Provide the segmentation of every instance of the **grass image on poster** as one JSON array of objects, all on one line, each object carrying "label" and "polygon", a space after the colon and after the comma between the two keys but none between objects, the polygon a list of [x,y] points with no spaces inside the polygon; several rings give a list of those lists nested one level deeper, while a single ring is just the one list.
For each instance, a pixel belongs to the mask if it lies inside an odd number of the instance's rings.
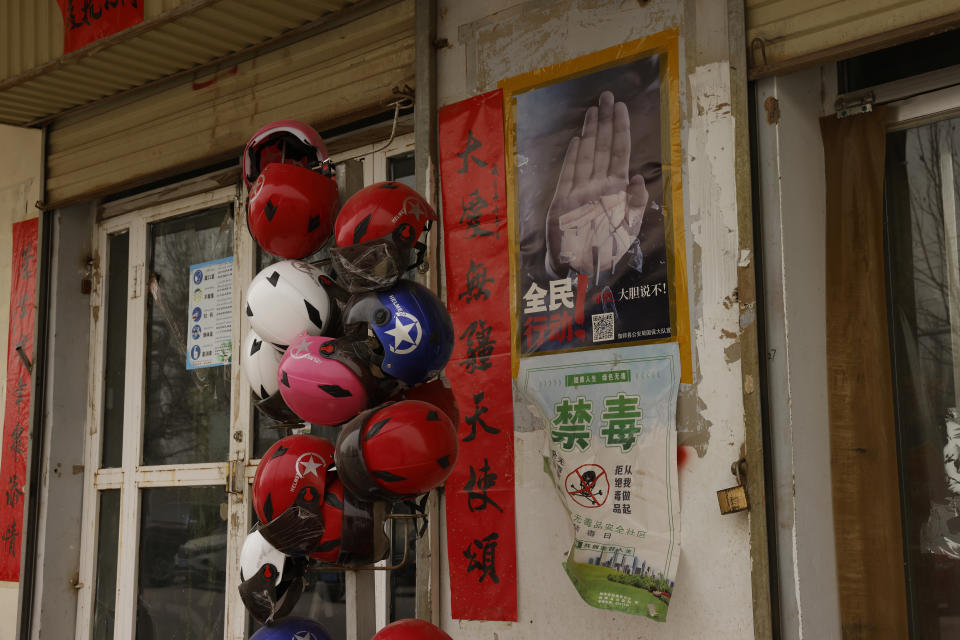
[{"label": "grass image on poster", "polygon": [[680,176],[681,160],[676,31],[668,31],[502,81],[507,120],[507,153],[511,246],[513,353],[521,356],[640,343],[679,341],[684,358],[684,381],[689,381],[689,334]]}]

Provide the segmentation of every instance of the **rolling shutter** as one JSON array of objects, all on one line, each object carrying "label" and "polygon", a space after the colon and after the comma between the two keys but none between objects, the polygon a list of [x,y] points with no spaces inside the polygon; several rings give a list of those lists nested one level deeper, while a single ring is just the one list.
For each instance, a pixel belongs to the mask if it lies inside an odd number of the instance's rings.
[{"label": "rolling shutter", "polygon": [[189,78],[170,85],[152,88],[56,119],[49,128],[45,200],[49,208],[87,200],[238,156],[250,135],[269,121],[296,118],[324,131],[386,110],[397,97],[393,89],[415,86],[414,36],[414,1],[403,0],[353,21],[201,77]]},{"label": "rolling shutter", "polygon": [[805,0],[745,0],[749,68],[750,79],[783,73],[857,55],[941,32],[960,25],[960,14],[956,0]]}]

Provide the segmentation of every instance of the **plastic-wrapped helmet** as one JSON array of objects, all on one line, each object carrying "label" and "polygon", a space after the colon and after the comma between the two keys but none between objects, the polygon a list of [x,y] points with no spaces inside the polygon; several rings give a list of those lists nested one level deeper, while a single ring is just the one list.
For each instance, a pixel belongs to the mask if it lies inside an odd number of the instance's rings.
[{"label": "plastic-wrapped helmet", "polygon": [[372,640],[452,640],[451,636],[432,623],[418,619],[403,619],[391,623],[376,633]]},{"label": "plastic-wrapped helmet", "polygon": [[255,619],[262,623],[283,617],[289,613],[295,605],[305,586],[303,578],[303,561],[285,555],[264,539],[259,530],[254,530],[247,536],[241,549],[240,561],[241,579],[239,590],[244,605]]},{"label": "plastic-wrapped helmet", "polygon": [[258,400],[263,400],[278,392],[277,377],[277,370],[284,352],[264,340],[251,329],[245,337],[241,353],[242,365],[251,389]]},{"label": "plastic-wrapped helmet", "polygon": [[353,370],[342,362],[324,355],[321,350],[332,338],[302,334],[293,340],[282,357],[278,370],[278,386],[286,405],[303,420],[314,424],[332,426],[342,424],[370,406],[370,396],[362,381]]},{"label": "plastic-wrapped helmet", "polygon": [[336,309],[322,283],[328,277],[317,268],[305,262],[287,260],[268,266],[258,273],[251,282],[246,292],[246,312],[251,326],[258,335],[272,343],[286,348],[296,336],[304,332],[313,335],[321,335],[329,329]]},{"label": "plastic-wrapped helmet", "polygon": [[250,636],[250,640],[333,640],[320,623],[303,618],[288,617],[262,627]]},{"label": "plastic-wrapped helmet", "polygon": [[363,499],[397,500],[420,495],[442,485],[452,470],[458,456],[458,445],[456,429],[448,417],[434,405],[416,400],[405,400],[394,403],[388,403],[359,415],[344,426],[338,439],[334,456],[339,477],[347,489]]},{"label": "plastic-wrapped helmet", "polygon": [[271,163],[281,163],[297,165],[308,168],[313,168],[328,161],[329,155],[325,145],[317,132],[308,124],[292,120],[279,120],[267,124],[253,135],[248,142],[241,157],[242,178],[248,190],[264,168]]},{"label": "plastic-wrapped helmet", "polygon": [[354,297],[344,311],[344,323],[348,329],[363,329],[364,324],[376,337],[383,347],[383,360],[376,363],[385,373],[410,385],[421,383],[438,375],[448,361],[453,349],[453,328],[449,313],[439,298],[423,285],[407,280],[401,280],[391,289]]},{"label": "plastic-wrapped helmet", "polygon": [[247,223],[251,234],[260,246],[268,253],[285,258],[296,259],[303,258],[318,250],[330,236],[339,201],[337,186],[333,179],[315,171],[294,165],[273,163],[266,166],[252,186],[247,206]]},{"label": "plastic-wrapped helmet", "polygon": [[252,491],[254,508],[261,523],[260,532],[267,541],[282,552],[291,555],[304,555],[313,549],[323,532],[322,503],[326,485],[326,473],[333,459],[333,445],[326,439],[310,435],[292,435],[280,439],[265,453],[258,466],[254,479]]},{"label": "plastic-wrapped helmet", "polygon": [[371,291],[390,287],[408,270],[420,262],[425,246],[419,242],[422,234],[437,217],[429,203],[413,189],[399,182],[381,182],[369,186],[357,192],[344,203],[337,217],[334,229],[335,248],[331,249],[332,263],[342,285],[352,292]]}]

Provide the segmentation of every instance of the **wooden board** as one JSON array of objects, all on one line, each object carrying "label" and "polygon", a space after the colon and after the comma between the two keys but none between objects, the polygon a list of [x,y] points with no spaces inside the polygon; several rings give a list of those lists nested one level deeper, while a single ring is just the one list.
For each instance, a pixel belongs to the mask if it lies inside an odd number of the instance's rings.
[{"label": "wooden board", "polygon": [[826,318],[829,410],[834,521],[841,620],[844,639],[907,638],[906,592],[901,527],[899,480],[885,286],[883,246],[883,182],[885,139],[884,114],[882,110],[841,120],[830,116],[821,120],[826,162],[827,204],[827,253]]}]

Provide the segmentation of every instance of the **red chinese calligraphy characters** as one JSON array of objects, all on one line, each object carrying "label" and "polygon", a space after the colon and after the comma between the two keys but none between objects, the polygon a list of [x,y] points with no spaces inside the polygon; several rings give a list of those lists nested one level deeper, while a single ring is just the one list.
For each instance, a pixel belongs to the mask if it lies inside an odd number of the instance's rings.
[{"label": "red chinese calligraphy characters", "polygon": [[[458,619],[517,621],[517,588],[509,297],[509,272],[503,175],[504,147],[501,91],[495,91],[444,108],[439,113],[441,173],[448,291],[447,302],[454,326],[455,347],[446,371],[460,410],[458,433],[461,454],[446,484],[446,505],[452,617]],[[572,321],[576,300],[572,289],[555,291],[553,296],[569,303],[569,316]]]},{"label": "red chinese calligraphy characters", "polygon": [[37,240],[38,220],[35,219],[13,224],[13,247],[10,298],[10,315],[6,369],[7,374],[7,391],[5,400],[2,445],[0,456],[0,488],[4,493],[4,499],[0,504],[0,580],[19,582],[24,500],[24,488],[26,481],[26,458],[28,446],[31,393],[31,373],[27,368],[21,354],[32,361],[34,341],[35,291],[37,263]]}]

